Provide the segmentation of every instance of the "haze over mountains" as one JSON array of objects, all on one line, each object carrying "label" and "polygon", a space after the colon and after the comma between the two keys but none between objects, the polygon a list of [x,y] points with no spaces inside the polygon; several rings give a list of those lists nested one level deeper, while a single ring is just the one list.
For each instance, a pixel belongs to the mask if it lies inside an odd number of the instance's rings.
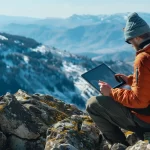
[{"label": "haze over mountains", "polygon": [[[124,42],[123,31],[122,29],[125,25],[125,20],[129,13],[121,13],[123,14],[103,15],[96,15],[98,16],[90,15],[74,15],[68,18],[63,19],[61,18],[50,18],[42,19],[30,18],[10,17],[6,18],[2,16],[0,18],[0,22],[3,22],[0,27],[1,32],[5,32],[17,35],[21,35],[32,38],[47,45],[56,47],[70,52],[88,56],[98,60],[123,60],[128,62],[133,61],[135,55],[132,47]],[[139,13],[139,15],[145,19],[150,24],[150,17],[149,13]],[[8,21],[9,18],[9,23]]]}]

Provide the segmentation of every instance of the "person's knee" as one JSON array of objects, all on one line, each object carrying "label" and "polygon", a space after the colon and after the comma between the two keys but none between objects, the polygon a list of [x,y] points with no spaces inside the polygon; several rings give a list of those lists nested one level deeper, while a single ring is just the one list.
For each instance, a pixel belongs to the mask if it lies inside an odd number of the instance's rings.
[{"label": "person's knee", "polygon": [[116,102],[109,96],[97,96],[96,98],[99,105],[102,107],[106,108],[110,106],[110,105],[114,105]]},{"label": "person's knee", "polygon": [[94,109],[98,107],[98,105],[101,109],[101,107],[105,108],[109,108],[111,106],[109,106],[111,103],[113,106],[115,102],[116,103],[114,100],[113,101],[111,97],[103,96],[94,96],[92,97],[87,101],[86,106],[86,110],[88,113],[88,110]]},{"label": "person's knee", "polygon": [[97,101],[96,96],[95,96],[91,97],[91,98],[87,100],[86,107],[86,108],[87,113],[89,109],[93,109],[95,106],[96,104],[97,106]]}]

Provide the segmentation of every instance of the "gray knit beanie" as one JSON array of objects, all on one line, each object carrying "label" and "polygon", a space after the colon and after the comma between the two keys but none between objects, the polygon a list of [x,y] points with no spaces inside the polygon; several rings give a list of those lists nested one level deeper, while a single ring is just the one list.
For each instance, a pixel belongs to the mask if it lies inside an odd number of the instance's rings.
[{"label": "gray knit beanie", "polygon": [[150,28],[148,24],[140,17],[139,16],[137,13],[133,13],[128,16],[124,32],[125,41],[128,42],[128,40],[139,36],[144,34],[150,32]]}]

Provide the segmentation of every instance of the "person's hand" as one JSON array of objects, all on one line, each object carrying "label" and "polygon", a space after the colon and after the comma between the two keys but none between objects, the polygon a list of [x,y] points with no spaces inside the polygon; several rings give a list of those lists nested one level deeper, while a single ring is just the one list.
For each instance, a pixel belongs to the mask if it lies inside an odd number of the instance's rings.
[{"label": "person's hand", "polygon": [[120,77],[127,83],[128,83],[128,77],[126,75],[122,74],[116,74],[114,75]]},{"label": "person's hand", "polygon": [[102,95],[107,96],[109,96],[111,91],[111,87],[112,88],[108,83],[101,81],[99,81],[100,91],[102,94]]}]

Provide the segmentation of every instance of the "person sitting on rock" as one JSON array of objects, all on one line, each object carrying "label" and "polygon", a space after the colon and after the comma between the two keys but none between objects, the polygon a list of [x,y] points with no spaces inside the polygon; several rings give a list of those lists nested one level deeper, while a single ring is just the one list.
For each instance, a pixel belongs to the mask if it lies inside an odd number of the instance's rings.
[{"label": "person sitting on rock", "polygon": [[121,77],[122,77],[131,88],[129,91],[129,89],[117,88],[113,89],[110,85],[102,81],[99,82],[101,92],[103,96],[94,96],[90,98],[87,102],[86,106],[86,110],[92,119],[99,128],[102,133],[104,138],[111,144],[117,143],[121,143],[128,146],[129,145],[124,134],[120,128],[135,132],[139,139],[144,140],[144,133],[150,131],[150,72],[150,27],[137,13],[133,13],[128,16],[126,24],[124,31],[125,41],[130,44],[136,51],[136,55],[134,63],[134,71],[133,75],[128,76],[121,74],[116,74]]}]

